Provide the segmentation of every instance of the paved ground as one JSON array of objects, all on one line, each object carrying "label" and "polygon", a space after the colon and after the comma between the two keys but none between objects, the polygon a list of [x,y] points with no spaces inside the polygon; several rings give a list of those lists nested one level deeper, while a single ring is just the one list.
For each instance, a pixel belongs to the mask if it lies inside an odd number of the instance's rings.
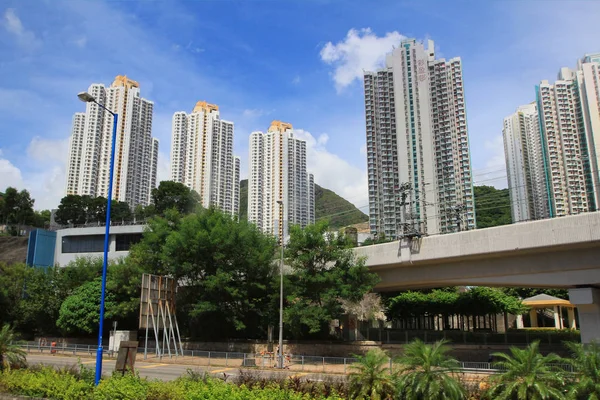
[{"label": "paved ground", "polygon": [[[233,379],[240,374],[240,368],[236,367],[218,367],[201,366],[190,364],[179,364],[155,362],[146,362],[137,360],[135,368],[142,377],[146,377],[150,379],[171,380],[187,374],[188,369],[198,372],[205,372],[222,378]],[[262,377],[297,377],[302,379],[321,380],[327,377],[327,379],[343,379],[341,375],[304,372],[255,369],[244,369],[245,372],[251,372]],[[27,357],[28,362],[33,365],[38,364],[57,366],[72,366],[78,364],[78,357],[71,357],[62,355],[34,354],[28,354]],[[110,374],[114,370],[115,364],[115,359],[107,359],[103,361],[103,374]],[[79,357],[82,365],[95,369],[95,359],[87,357]]]}]

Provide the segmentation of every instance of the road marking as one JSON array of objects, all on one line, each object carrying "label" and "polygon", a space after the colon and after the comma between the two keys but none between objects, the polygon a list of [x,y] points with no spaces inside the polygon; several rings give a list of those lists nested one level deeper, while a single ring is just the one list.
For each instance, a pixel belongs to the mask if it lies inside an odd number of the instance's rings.
[{"label": "road marking", "polygon": [[81,364],[91,364],[97,362],[94,360],[92,361],[81,362]]},{"label": "road marking", "polygon": [[210,373],[221,373],[235,369],[236,368],[225,368],[223,369],[222,369],[210,371]]},{"label": "road marking", "polygon": [[150,365],[138,367],[140,369],[147,369],[160,367],[164,366],[168,366],[170,364],[156,364],[154,365]]},{"label": "road marking", "polygon": [[293,375],[289,376],[290,379],[295,379],[311,374],[307,372],[303,372],[305,373],[300,373]]}]

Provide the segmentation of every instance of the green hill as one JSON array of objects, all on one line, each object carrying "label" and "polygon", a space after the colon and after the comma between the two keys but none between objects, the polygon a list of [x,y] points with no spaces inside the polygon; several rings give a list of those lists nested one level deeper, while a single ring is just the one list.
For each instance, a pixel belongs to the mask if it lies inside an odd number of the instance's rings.
[{"label": "green hill", "polygon": [[[362,222],[368,221],[368,216],[363,213],[352,204],[332,191],[315,184],[315,217],[317,220],[325,218],[329,218],[331,227],[335,229],[346,226]],[[240,219],[247,219],[248,180],[240,180],[240,202],[239,213]]]},{"label": "green hill", "polygon": [[510,200],[508,189],[497,189],[491,186],[474,186],[474,193],[476,217],[477,228],[484,228],[509,224],[512,224]]}]

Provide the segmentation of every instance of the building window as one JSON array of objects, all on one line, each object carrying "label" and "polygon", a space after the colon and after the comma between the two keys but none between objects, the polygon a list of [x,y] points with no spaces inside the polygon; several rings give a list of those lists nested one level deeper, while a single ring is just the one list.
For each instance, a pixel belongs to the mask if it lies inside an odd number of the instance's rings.
[{"label": "building window", "polygon": [[122,234],[116,235],[116,251],[130,251],[131,246],[139,242],[142,238],[142,233],[138,234]]},{"label": "building window", "polygon": [[104,248],[104,235],[88,235],[84,236],[66,236],[62,238],[62,253],[83,253],[102,252]]}]

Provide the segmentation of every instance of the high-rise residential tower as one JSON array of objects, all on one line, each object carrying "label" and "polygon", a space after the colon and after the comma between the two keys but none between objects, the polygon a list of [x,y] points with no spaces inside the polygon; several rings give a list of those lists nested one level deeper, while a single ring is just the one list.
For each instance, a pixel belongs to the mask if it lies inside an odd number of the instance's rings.
[{"label": "high-rise residential tower", "polygon": [[[312,174],[307,174],[306,149],[306,142],[294,137],[294,132],[291,124],[278,121],[273,121],[267,132],[253,132],[250,137],[250,165],[248,189],[248,220],[256,224],[259,229],[266,233],[272,234],[279,238],[287,238],[290,224],[303,227],[314,222],[315,218],[314,209],[314,179]],[[278,202],[283,201],[283,210]]]},{"label": "high-rise residential tower", "polygon": [[199,100],[190,114],[182,111],[174,113],[172,125],[171,166],[171,180],[182,183],[198,193],[203,207],[215,206],[237,217],[239,210],[239,196],[240,158],[233,155],[233,146],[234,126],[233,122],[221,120],[218,106]]},{"label": "high-rise residential tower", "polygon": [[[141,97],[139,84],[125,76],[117,76],[110,87],[100,84],[92,84],[87,91],[101,104],[118,114],[118,121],[115,154],[115,162],[112,199],[127,202],[132,208],[138,205],[146,205],[150,203],[151,190],[156,186],[158,151],[158,140],[151,136],[152,128],[153,103]],[[75,113],[73,120],[65,194],[69,194],[107,197],[109,176],[113,126],[113,116],[93,102],[87,102],[85,113]]]},{"label": "high-rise residential tower", "polygon": [[429,234],[446,233],[475,228],[474,203],[461,61],[459,57],[447,60],[435,58],[433,41],[428,41],[428,47],[413,39],[402,41],[400,46],[387,55],[385,68],[375,72],[365,72],[364,79],[369,190],[370,224],[371,233],[392,238],[415,234]]},{"label": "high-rise residential tower", "polygon": [[513,222],[576,214],[596,210],[600,197],[600,175],[598,169],[600,158],[600,53],[587,55],[578,61],[576,69],[561,68],[554,84],[544,79],[536,88],[536,102],[519,108],[515,114],[505,118],[503,129]]},{"label": "high-rise residential tower", "polygon": [[548,205],[551,217],[567,215],[597,210],[600,194],[598,165],[600,160],[600,109],[599,105],[600,93],[600,54],[591,54],[578,61],[577,69],[561,68],[558,75],[558,80],[552,84],[544,80],[536,88],[542,138],[543,160],[545,169]]},{"label": "high-rise residential tower", "polygon": [[[537,106],[534,102],[528,105],[520,106],[515,113],[505,118],[503,126],[503,134],[508,183],[511,206],[512,220],[516,222],[548,218],[549,216],[542,151],[542,147]],[[482,207],[486,207],[484,199]]]}]

